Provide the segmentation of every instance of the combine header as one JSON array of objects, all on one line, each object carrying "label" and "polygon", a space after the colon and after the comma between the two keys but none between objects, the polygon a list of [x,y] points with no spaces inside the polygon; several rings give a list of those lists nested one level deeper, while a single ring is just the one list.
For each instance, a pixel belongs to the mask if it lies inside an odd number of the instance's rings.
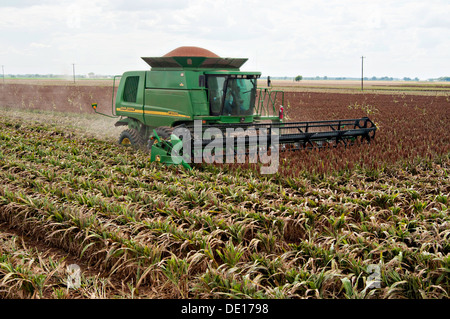
[{"label": "combine header", "polygon": [[[180,47],[161,57],[142,57],[144,61],[151,66],[151,70],[125,72],[121,77],[112,111],[113,117],[121,117],[114,126],[127,126],[118,139],[120,144],[147,148],[151,153],[150,159],[168,164],[181,164],[188,168],[205,151],[216,159],[226,155],[230,157],[244,153],[249,155],[249,150],[259,151],[265,145],[269,147],[276,145],[281,150],[294,150],[307,147],[315,147],[334,146],[340,143],[351,144],[358,140],[369,142],[374,138],[376,127],[368,117],[363,118],[308,122],[284,122],[284,92],[257,87],[257,79],[261,76],[261,72],[244,72],[239,69],[248,60],[244,58],[222,58],[207,50],[196,47]],[[97,104],[93,104],[94,111],[100,114],[96,109]]]}]

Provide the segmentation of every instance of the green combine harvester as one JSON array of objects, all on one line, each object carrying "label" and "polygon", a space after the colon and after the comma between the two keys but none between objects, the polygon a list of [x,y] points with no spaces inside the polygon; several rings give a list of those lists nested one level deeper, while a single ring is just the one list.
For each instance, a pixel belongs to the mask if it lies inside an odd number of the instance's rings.
[{"label": "green combine harvester", "polygon": [[[181,164],[187,168],[208,145],[214,144],[216,157],[219,149],[232,150],[237,154],[238,147],[243,145],[245,154],[257,144],[261,132],[265,130],[264,139],[269,147],[276,142],[284,150],[293,150],[309,147],[320,147],[341,144],[347,145],[359,140],[369,141],[375,137],[376,125],[367,117],[352,119],[306,122],[284,122],[284,93],[270,88],[257,88],[257,79],[261,76],[261,72],[248,72],[240,71],[240,67],[246,62],[247,58],[222,58],[208,50],[196,47],[180,47],[161,57],[146,57],[142,58],[152,69],[141,71],[129,71],[120,76],[120,81],[112,108],[112,117],[119,118],[114,126],[127,126],[119,138],[119,143],[149,149],[151,161],[158,161],[168,164]],[[237,133],[230,139],[231,134],[222,139],[217,139],[217,129],[221,132],[244,132],[242,139]],[[180,139],[177,129],[183,129],[189,134]],[[174,147],[181,151],[175,157],[173,151]],[[92,104],[94,111],[100,114],[96,109],[98,104]],[[114,79],[113,93],[115,89],[117,75]],[[181,143],[185,146],[191,146],[182,148]]]}]

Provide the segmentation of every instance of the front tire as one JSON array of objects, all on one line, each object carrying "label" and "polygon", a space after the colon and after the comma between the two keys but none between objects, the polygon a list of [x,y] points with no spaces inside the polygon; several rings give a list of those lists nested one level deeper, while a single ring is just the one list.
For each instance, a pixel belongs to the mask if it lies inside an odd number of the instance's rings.
[{"label": "front tire", "polygon": [[122,132],[119,137],[118,143],[121,145],[127,146],[131,146],[137,148],[141,148],[144,144],[144,142],[142,137],[138,131],[134,129],[127,129]]}]

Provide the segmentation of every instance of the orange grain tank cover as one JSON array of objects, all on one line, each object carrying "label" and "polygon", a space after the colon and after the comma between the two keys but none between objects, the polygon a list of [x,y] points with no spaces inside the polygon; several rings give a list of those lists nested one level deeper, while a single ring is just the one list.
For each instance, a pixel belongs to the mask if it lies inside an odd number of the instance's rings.
[{"label": "orange grain tank cover", "polygon": [[207,57],[218,58],[219,56],[209,50],[198,47],[192,46],[183,46],[175,49],[164,55],[164,57]]}]

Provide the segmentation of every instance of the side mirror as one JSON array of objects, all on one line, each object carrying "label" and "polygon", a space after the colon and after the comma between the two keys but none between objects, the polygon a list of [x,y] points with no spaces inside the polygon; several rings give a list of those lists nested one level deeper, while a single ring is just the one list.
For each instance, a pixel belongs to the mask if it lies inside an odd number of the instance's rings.
[{"label": "side mirror", "polygon": [[92,103],[91,106],[95,113],[98,114],[111,118],[117,118],[118,116],[113,115],[113,116],[99,112],[98,113],[96,109],[97,107],[97,103]]}]

